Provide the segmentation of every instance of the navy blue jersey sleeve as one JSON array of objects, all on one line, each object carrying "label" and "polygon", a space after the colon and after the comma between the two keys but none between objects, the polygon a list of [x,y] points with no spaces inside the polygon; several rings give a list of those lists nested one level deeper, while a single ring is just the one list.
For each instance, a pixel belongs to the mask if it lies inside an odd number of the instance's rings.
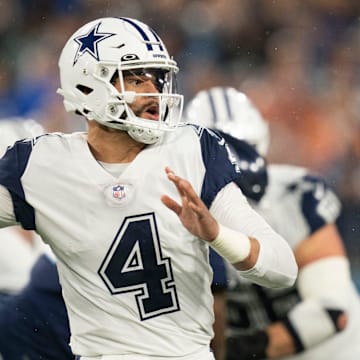
[{"label": "navy blue jersey sleeve", "polygon": [[198,127],[197,132],[199,130],[202,155],[206,171],[201,193],[201,199],[203,200],[207,207],[210,207],[218,192],[229,183],[236,180],[240,171],[235,159],[233,158],[226,142],[220,135],[209,129]]},{"label": "navy blue jersey sleeve", "polygon": [[21,223],[24,229],[31,230],[35,230],[35,218],[34,209],[26,201],[21,179],[22,176],[26,168],[32,150],[33,144],[32,140],[23,140],[17,142],[11,147],[7,151],[4,156],[0,160],[0,184],[7,188],[10,193],[13,203],[16,220]]},{"label": "navy blue jersey sleeve", "polygon": [[209,257],[209,261],[212,268],[213,272],[212,291],[214,292],[225,289],[228,287],[228,282],[227,271],[225,263],[225,260],[217,253],[212,249],[210,247]]}]

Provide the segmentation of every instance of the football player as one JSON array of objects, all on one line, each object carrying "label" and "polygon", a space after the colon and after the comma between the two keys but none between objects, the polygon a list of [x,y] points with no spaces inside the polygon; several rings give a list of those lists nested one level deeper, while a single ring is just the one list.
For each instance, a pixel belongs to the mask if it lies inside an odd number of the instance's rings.
[{"label": "football player", "polygon": [[[49,360],[67,360],[75,359],[68,344],[70,336],[67,314],[63,300],[54,257],[50,251],[42,244],[40,238],[32,231],[24,230],[19,226],[5,228],[0,230],[0,276],[1,292],[7,295],[0,309],[0,360],[36,360],[40,359]],[[4,153],[8,146],[12,146],[15,141],[42,135],[45,131],[40,124],[32,119],[12,118],[0,120],[0,153]]]},{"label": "football player", "polygon": [[[40,241],[34,233],[23,231],[20,226],[15,226],[0,230],[0,237],[1,239],[0,246],[0,306],[8,297],[17,293],[22,289],[29,279],[30,272],[31,268],[38,257],[41,251]],[[13,144],[15,141],[23,138],[36,136],[41,134],[43,130],[40,124],[31,119],[23,119],[15,117],[13,118],[0,119],[0,158],[5,152],[7,147]]]},{"label": "football player", "polygon": [[[266,219],[270,225],[286,238],[293,250],[299,267],[299,276],[294,287],[286,289],[267,289],[250,283],[229,270],[229,287],[227,295],[228,325],[227,360],[277,358],[297,360],[314,359],[318,360],[339,359],[354,360],[360,358],[360,302],[355,286],[351,279],[350,266],[343,242],[335,223],[340,211],[340,202],[334,193],[322,178],[305,168],[289,165],[279,165],[267,164],[268,182],[264,196],[250,200],[256,211]],[[199,92],[186,107],[186,118],[190,121],[217,130],[225,138],[241,166],[242,150],[238,141],[245,140],[254,146],[260,154],[265,155],[269,144],[269,130],[267,124],[247,96],[233,88],[223,87],[216,87]],[[264,180],[258,180],[259,184],[266,183],[262,173],[258,173]],[[257,187],[249,187],[250,193]]]},{"label": "football player", "polygon": [[56,258],[58,271],[70,323],[72,352],[81,360],[122,359],[164,358],[188,360],[213,359],[208,345],[212,337],[213,301],[210,289],[212,274],[208,259],[209,245],[225,258],[248,280],[271,287],[286,287],[293,284],[297,275],[297,266],[290,246],[250,206],[234,182],[240,171],[231,157],[222,138],[202,127],[181,125],[182,97],[177,91],[175,75],[178,68],[158,35],[144,23],[128,18],[100,18],[82,26],[67,41],[59,58],[61,90],[66,110],[83,115],[87,119],[88,131],[69,134],[49,134],[27,141],[17,142],[0,161],[0,227],[20,223],[24,228],[36,230],[45,243],[49,244]]},{"label": "football player", "polygon": [[[65,305],[63,300],[54,257],[47,248],[34,265],[31,274],[30,280],[17,296],[12,296],[0,310],[0,354],[2,360],[21,360],[25,358],[31,360],[45,359],[58,360],[74,359],[69,346],[70,333]],[[253,148],[245,142],[239,141],[238,146],[242,146],[241,155],[242,172],[236,182],[246,196],[258,200],[264,192],[267,181],[265,162],[261,161],[259,155]],[[215,316],[214,334],[225,332],[224,326],[225,322],[223,309],[227,286],[227,271],[221,257],[214,251],[210,251],[210,265],[216,269],[211,287],[215,300],[214,312]],[[212,341],[211,346],[216,359],[224,359],[226,347],[222,336],[216,336]],[[12,127],[18,128],[22,123],[12,121],[3,123],[7,128]],[[1,230],[6,232],[7,228]]]}]

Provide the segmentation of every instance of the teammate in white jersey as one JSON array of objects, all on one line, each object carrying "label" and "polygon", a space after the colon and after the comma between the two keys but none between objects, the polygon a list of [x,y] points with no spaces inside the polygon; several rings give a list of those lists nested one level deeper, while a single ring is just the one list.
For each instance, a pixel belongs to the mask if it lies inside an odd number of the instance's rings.
[{"label": "teammate in white jersey", "polygon": [[101,18],[84,25],[70,37],[59,59],[61,90],[66,110],[83,115],[88,121],[88,133],[52,134],[16,143],[0,161],[0,227],[20,223],[27,229],[35,229],[55,254],[64,298],[69,317],[71,336],[71,349],[81,360],[92,359],[212,359],[208,344],[212,338],[213,302],[210,288],[212,273],[208,259],[209,244],[224,256],[247,279],[271,287],[284,287],[293,285],[297,275],[297,266],[290,247],[250,206],[233,181],[240,174],[236,163],[231,160],[223,139],[201,127],[181,125],[182,96],[176,92],[175,74],[178,69],[157,34],[145,24],[131,18]]},{"label": "teammate in white jersey", "polygon": [[[18,293],[22,289],[29,279],[31,268],[41,252],[40,239],[32,232],[23,231],[19,225],[0,230],[0,302],[5,301],[8,297]],[[7,147],[19,139],[38,135],[42,133],[43,129],[41,125],[32,119],[24,119],[15,117],[13,118],[0,119],[0,158],[5,152]]]},{"label": "teammate in white jersey", "polygon": [[[267,289],[247,282],[230,272],[228,299],[228,359],[251,359],[278,358],[290,360],[325,360],[334,359],[355,360],[360,358],[360,302],[355,286],[351,278],[349,261],[335,223],[340,211],[339,200],[323,179],[306,169],[289,165],[268,165],[268,184],[263,197],[251,202],[254,207],[289,243],[293,249],[299,268],[298,280],[293,288],[283,290]],[[232,88],[215,87],[198,93],[186,107],[187,120],[218,130],[225,138],[238,159],[240,168],[247,165],[242,160],[243,155],[239,143],[243,139],[254,145],[259,152],[265,155],[269,142],[269,134],[268,125],[246,95]],[[258,180],[257,186],[249,187],[249,193],[262,189],[266,180]]]},{"label": "teammate in white jersey", "polygon": [[[0,304],[2,297],[3,301],[0,307],[0,360],[7,360],[73,360],[74,358],[68,345],[70,334],[66,310],[63,300],[55,262],[52,253],[44,245],[34,231],[27,231],[18,226],[12,226],[0,230]],[[4,154],[8,146],[12,146],[16,140],[38,136],[45,132],[40,124],[32,119],[11,118],[0,120],[0,153]]]}]

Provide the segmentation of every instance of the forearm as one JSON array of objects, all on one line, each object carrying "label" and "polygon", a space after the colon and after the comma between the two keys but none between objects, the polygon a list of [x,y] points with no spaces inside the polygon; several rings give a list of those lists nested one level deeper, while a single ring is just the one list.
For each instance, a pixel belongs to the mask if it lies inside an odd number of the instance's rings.
[{"label": "forearm", "polygon": [[[280,287],[291,286],[295,281],[297,274],[297,267],[293,253],[291,249],[284,239],[279,235],[252,209],[243,196],[238,188],[229,184],[217,197],[210,209],[216,219],[218,220],[222,227],[227,228],[225,235],[230,244],[230,238],[233,244],[232,249],[227,252],[233,254],[229,257],[222,255],[241,272],[241,275],[260,285],[270,287]],[[234,211],[231,205],[234,201],[234,197],[239,204],[242,204],[241,211]],[[242,254],[237,260],[235,254]],[[245,248],[247,252],[243,253]]]},{"label": "forearm", "polygon": [[[297,274],[297,266],[291,250],[286,244],[281,242],[275,243],[266,243],[266,238],[263,238],[261,243],[259,240],[252,238],[253,243],[257,244],[258,254],[255,265],[249,269],[243,269],[240,263],[234,265],[239,271],[242,277],[246,278],[259,285],[266,287],[278,288],[291,286],[295,283]],[[254,245],[252,249],[256,249],[256,245]]]},{"label": "forearm", "polygon": [[321,259],[309,265],[300,271],[298,285],[299,291],[302,295],[303,301],[299,302],[287,315],[281,322],[274,323],[266,329],[269,339],[269,344],[267,350],[268,358],[275,358],[305,351],[325,341],[329,340],[341,331],[346,327],[349,292],[351,285],[350,273],[348,268],[349,264],[345,257],[338,256]]},{"label": "forearm", "polygon": [[266,331],[265,331],[267,335],[269,340],[266,348],[264,349],[268,359],[270,359],[282,357],[287,355],[291,355],[296,353],[296,348],[293,337],[291,335],[284,324],[284,323],[279,321],[279,322],[274,323],[267,327]]},{"label": "forearm", "polygon": [[[274,322],[265,329],[257,331],[249,335],[235,335],[228,339],[227,344],[227,349],[228,353],[227,360],[239,360],[237,359],[249,360],[254,358],[254,356],[258,359],[277,359],[305,351],[334,336],[338,333],[345,324],[343,319],[344,314],[340,312],[332,319],[326,309],[319,306],[317,312],[321,314],[322,319],[312,311],[308,312],[301,302],[300,305],[300,317],[304,318],[301,322],[288,318],[284,321]],[[298,330],[294,330],[299,324]],[[290,331],[289,326],[292,328]]]}]

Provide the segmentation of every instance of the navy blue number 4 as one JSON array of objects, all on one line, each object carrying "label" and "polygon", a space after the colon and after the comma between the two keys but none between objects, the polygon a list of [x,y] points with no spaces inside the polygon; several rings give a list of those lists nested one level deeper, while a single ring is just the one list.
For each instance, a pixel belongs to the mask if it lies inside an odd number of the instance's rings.
[{"label": "navy blue number 4", "polygon": [[170,258],[163,257],[154,213],[149,213],[125,218],[114,240],[99,269],[98,273],[106,285],[111,294],[115,295],[133,292],[136,300],[141,320],[146,320],[158,316],[180,310],[172,269]]}]

